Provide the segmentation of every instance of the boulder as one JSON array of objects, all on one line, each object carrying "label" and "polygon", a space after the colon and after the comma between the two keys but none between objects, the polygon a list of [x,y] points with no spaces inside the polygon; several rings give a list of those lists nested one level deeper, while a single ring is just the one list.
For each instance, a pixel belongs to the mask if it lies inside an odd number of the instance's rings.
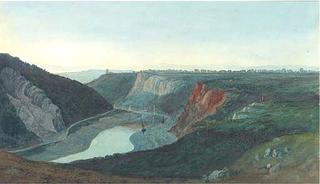
[{"label": "boulder", "polygon": [[268,163],[266,167],[268,169],[270,169],[272,165],[269,163]]},{"label": "boulder", "polygon": [[226,168],[225,168],[221,170],[215,170],[208,176],[207,180],[210,182],[216,182],[221,180],[225,177],[229,175],[229,170]]},{"label": "boulder", "polygon": [[278,156],[278,153],[276,149],[275,148],[272,152],[272,157],[275,158]]},{"label": "boulder", "polygon": [[271,156],[272,149],[271,148],[267,148],[265,151],[264,157],[266,158],[267,157]]}]

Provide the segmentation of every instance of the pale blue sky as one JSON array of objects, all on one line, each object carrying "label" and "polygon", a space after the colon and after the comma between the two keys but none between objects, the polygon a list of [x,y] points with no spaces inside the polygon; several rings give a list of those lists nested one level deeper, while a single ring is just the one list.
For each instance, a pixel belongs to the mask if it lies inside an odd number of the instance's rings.
[{"label": "pale blue sky", "polygon": [[318,7],[316,2],[40,2],[6,2],[0,4],[0,37],[5,43],[0,49],[15,54],[23,59],[51,70],[52,65],[83,69],[91,68],[138,69],[143,69],[165,63],[176,65],[195,65],[227,67],[232,66],[291,65],[318,65],[317,57],[317,49],[319,28]]}]

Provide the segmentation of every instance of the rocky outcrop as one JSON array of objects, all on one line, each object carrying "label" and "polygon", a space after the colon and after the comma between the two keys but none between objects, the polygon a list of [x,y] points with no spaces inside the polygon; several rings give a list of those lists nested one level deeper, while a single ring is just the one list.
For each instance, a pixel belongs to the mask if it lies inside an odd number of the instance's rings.
[{"label": "rocky outcrop", "polygon": [[177,90],[180,85],[181,82],[176,80],[168,80],[168,79],[164,77],[143,72],[138,72],[137,75],[136,80],[132,89],[131,89],[130,93],[145,92],[160,96],[166,95],[172,93]]},{"label": "rocky outcrop", "polygon": [[221,169],[223,170],[215,170],[210,174],[207,176],[206,175],[204,176],[203,177],[204,182],[218,182],[225,178],[229,176],[229,170],[226,168]]},{"label": "rocky outcrop", "polygon": [[[117,105],[124,109],[133,109],[139,111],[153,111],[155,105],[158,109],[154,109],[159,112],[172,113],[176,112],[179,107],[183,107],[184,100],[180,100],[180,96],[188,96],[183,94],[186,92],[187,81],[183,80],[177,79],[173,76],[168,76],[152,73],[144,72],[140,72],[136,74],[136,75],[134,84],[130,91],[123,101],[118,104]],[[165,107],[168,102],[172,108]],[[174,101],[176,99],[179,101]]]},{"label": "rocky outcrop", "polygon": [[9,97],[11,103],[15,108],[18,115],[28,130],[32,132],[38,136],[42,139],[50,136],[65,129],[65,125],[59,107],[54,104],[46,95],[44,91],[31,83],[25,78],[13,69],[7,67],[0,70],[0,80],[2,80],[3,85],[8,97]]},{"label": "rocky outcrop", "polygon": [[8,67],[20,73],[26,79],[31,83],[39,88],[45,92],[46,96],[52,100],[52,102],[60,108],[66,127],[69,127],[76,122],[90,117],[99,114],[104,113],[112,109],[112,105],[107,101],[93,89],[78,82],[67,78],[52,74],[40,68],[35,65],[31,65],[22,61],[18,58],[12,56],[8,54],[0,54],[0,70]]},{"label": "rocky outcrop", "polygon": [[205,85],[198,82],[195,86],[190,97],[189,98],[188,102],[183,111],[179,117],[175,126],[170,130],[179,138],[191,132],[192,132],[192,125],[197,122],[210,115],[214,114],[219,106],[223,104],[226,98],[223,90],[219,89],[210,89]]}]

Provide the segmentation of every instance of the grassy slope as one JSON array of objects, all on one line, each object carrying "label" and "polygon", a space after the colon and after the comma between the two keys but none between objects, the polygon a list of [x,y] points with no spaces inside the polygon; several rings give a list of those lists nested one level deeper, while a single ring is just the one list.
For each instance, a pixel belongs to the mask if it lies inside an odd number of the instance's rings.
[{"label": "grassy slope", "polygon": [[123,183],[132,182],[136,183],[147,182],[166,182],[166,180],[152,180],[141,178],[134,178],[124,177],[112,175],[102,175],[98,173],[74,168],[64,168],[63,166],[50,163],[38,162],[29,161],[18,157],[12,154],[7,153],[3,151],[0,151],[0,177],[1,183]]},{"label": "grassy slope", "polygon": [[[304,133],[302,134],[288,135],[273,139],[273,140],[258,146],[250,150],[245,154],[236,162],[232,165],[231,169],[236,174],[227,180],[229,182],[235,181],[244,182],[252,181],[257,182],[261,181],[266,182],[306,182],[310,183],[319,181],[319,157],[318,159],[319,139],[318,134],[312,133]],[[275,157],[263,157],[267,148],[281,150],[285,148],[289,150],[287,153],[282,151],[282,155],[281,158]],[[280,172],[276,173],[270,173],[265,168],[267,164],[275,165],[280,163]],[[255,158],[257,154],[260,159],[256,160]]]},{"label": "grassy slope", "polygon": [[18,71],[31,82],[38,87],[44,90],[48,97],[61,109],[63,118],[67,126],[82,119],[92,116],[99,113],[105,112],[113,108],[101,95],[100,95],[92,89],[80,83],[66,78],[51,74],[41,69],[34,65],[30,65],[21,61],[19,58],[13,57],[7,54],[0,54],[0,69],[6,67],[10,67]]},{"label": "grassy slope", "polygon": [[[244,154],[249,150],[265,142],[271,141],[275,137],[304,132],[313,132],[317,134],[319,117],[318,112],[318,78],[317,74],[222,74],[212,79],[205,81],[210,87],[221,88],[227,91],[229,99],[223,107],[219,109],[217,114],[210,117],[196,124],[197,131],[186,136],[174,144],[153,150],[114,156],[103,159],[97,159],[75,163],[75,165],[84,168],[95,170],[102,172],[109,172],[126,175],[130,174],[144,176],[175,177],[196,178],[200,178],[203,174],[207,174],[216,169],[221,169],[226,166],[231,166]],[[254,107],[254,110],[249,114],[249,118],[233,120],[231,118],[235,112],[239,111],[244,107],[254,102],[258,102],[261,94],[265,96],[265,102],[259,107]],[[256,110],[261,107],[263,110]]]},{"label": "grassy slope", "polygon": [[94,89],[106,99],[110,102],[112,103],[116,103],[118,99],[123,99],[129,92],[133,85],[136,77],[136,73],[109,73],[111,74],[106,74],[101,76],[97,79],[87,84],[90,87]]}]

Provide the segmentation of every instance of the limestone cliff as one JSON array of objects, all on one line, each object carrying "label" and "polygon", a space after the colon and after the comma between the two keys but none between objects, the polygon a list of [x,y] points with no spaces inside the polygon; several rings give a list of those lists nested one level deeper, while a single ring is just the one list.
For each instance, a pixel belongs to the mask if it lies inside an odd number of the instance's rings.
[{"label": "limestone cliff", "polygon": [[9,98],[11,103],[15,108],[19,117],[25,125],[27,129],[43,139],[65,129],[65,125],[59,107],[54,104],[46,95],[43,90],[34,85],[16,71],[8,67],[5,67],[0,72],[0,79]]},{"label": "limestone cliff", "polygon": [[176,80],[168,80],[167,78],[160,76],[156,75],[152,75],[148,73],[139,72],[137,75],[136,80],[133,87],[129,93],[145,92],[160,96],[161,96],[172,93],[179,87],[181,82]]},{"label": "limestone cliff", "polygon": [[11,68],[19,73],[26,79],[31,83],[39,88],[44,91],[47,97],[51,99],[52,102],[60,108],[66,127],[70,127],[73,123],[98,114],[103,113],[112,109],[112,105],[107,102],[104,98],[91,88],[80,83],[57,75],[52,74],[40,68],[35,65],[31,65],[21,60],[17,57],[14,57],[8,54],[4,54],[0,53],[0,70],[7,67]]},{"label": "limestone cliff", "polygon": [[200,83],[196,83],[196,84],[189,99],[187,104],[178,119],[175,126],[169,131],[175,133],[178,138],[180,138],[188,133],[192,132],[192,125],[210,115],[214,114],[219,106],[223,104],[226,98],[223,90],[219,89],[210,89],[205,85]]},{"label": "limestone cliff", "polygon": [[[122,108],[135,110],[152,111],[156,106],[156,111],[168,113],[174,113],[182,107],[185,101],[180,99],[188,96],[186,88],[187,86],[187,82],[183,80],[177,79],[171,76],[168,76],[151,73],[145,72],[140,72],[136,74],[136,79],[132,88],[126,98],[118,105]],[[165,106],[170,102],[170,107]]]}]

